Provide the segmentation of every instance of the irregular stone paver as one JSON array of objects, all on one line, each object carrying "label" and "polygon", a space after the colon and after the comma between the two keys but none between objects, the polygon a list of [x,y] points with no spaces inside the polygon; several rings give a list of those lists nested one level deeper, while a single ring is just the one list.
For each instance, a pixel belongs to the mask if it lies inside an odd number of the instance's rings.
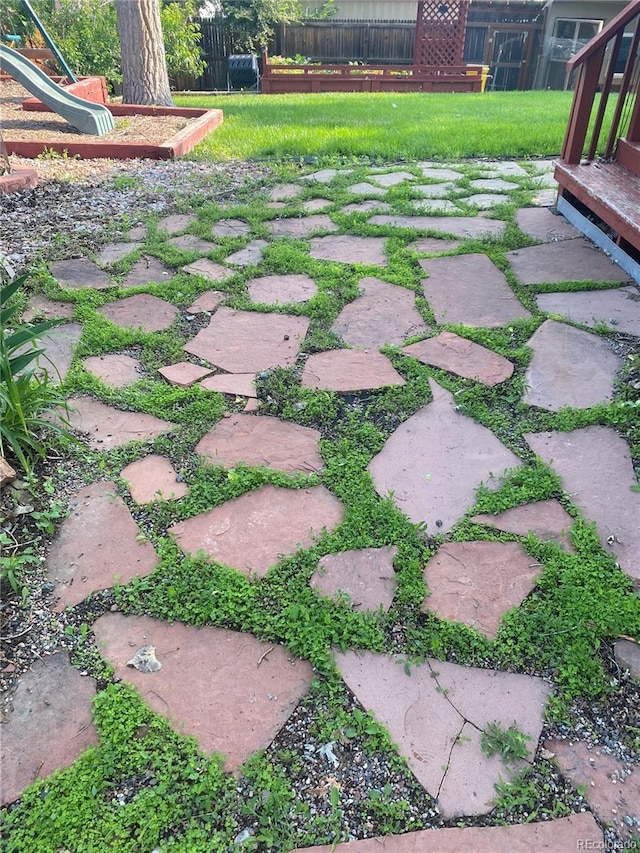
[{"label": "irregular stone paver", "polygon": [[397,580],[393,567],[393,562],[398,550],[394,545],[380,548],[371,548],[347,551],[335,554],[329,554],[321,558],[317,568],[311,578],[311,586],[324,596],[337,599],[346,594],[355,610],[361,611],[381,609],[387,613],[391,605],[397,586]]},{"label": "irregular stone paver", "polygon": [[368,390],[393,385],[405,385],[405,380],[393,367],[387,357],[378,352],[367,352],[341,349],[322,352],[311,355],[306,362],[301,381],[302,386],[318,390],[330,390],[341,392]]},{"label": "irregular stone paver", "polygon": [[475,490],[481,482],[487,482],[491,476],[498,476],[506,469],[518,466],[521,462],[514,454],[501,444],[491,431],[458,412],[452,395],[430,379],[434,400],[406,421],[390,436],[381,452],[374,457],[367,468],[372,476],[376,490],[383,498],[392,492],[394,502],[414,523],[425,522],[430,533],[447,533],[456,521],[475,500]]},{"label": "irregular stone paver", "polygon": [[[524,168],[515,162],[503,161],[495,161],[493,162],[484,162],[477,165],[482,168],[489,170],[495,175],[510,176],[508,175],[527,177],[528,173]],[[535,164],[539,169],[543,167],[541,162]]]},{"label": "irregular stone paver", "polygon": [[622,668],[628,670],[631,677],[636,680],[640,680],[640,644],[623,638],[617,640],[614,644],[614,655],[616,663]]},{"label": "irregular stone paver", "polygon": [[185,230],[198,219],[194,214],[174,214],[163,218],[157,222],[157,226],[158,230],[166,232],[172,235]]},{"label": "irregular stone paver", "polygon": [[507,192],[510,190],[518,188],[518,184],[499,178],[490,178],[486,179],[479,179],[470,181],[470,186],[476,189],[494,192]]},{"label": "irregular stone paver", "polygon": [[97,258],[98,263],[102,266],[109,266],[116,263],[135,251],[141,248],[142,244],[138,242],[116,242],[103,247]]},{"label": "irregular stone paver", "polygon": [[134,241],[143,240],[147,235],[148,228],[146,224],[142,224],[135,226],[129,230],[128,234],[129,240]]},{"label": "irregular stone paver", "polygon": [[183,347],[186,351],[232,373],[246,373],[257,372],[279,366],[288,366],[294,363],[309,325],[309,318],[278,314],[265,314],[243,311],[237,311],[223,307],[217,310],[209,324]]},{"label": "irregular stone paver", "polygon": [[96,683],[93,678],[81,675],[70,663],[67,652],[58,652],[53,655],[35,660],[30,669],[20,680],[11,701],[11,709],[2,726],[1,753],[2,777],[2,791],[1,802],[3,806],[17,799],[27,786],[57,770],[70,766],[88,747],[98,745],[98,736],[92,718],[92,702],[96,692]]},{"label": "irregular stone paver", "polygon": [[[380,723],[386,726],[417,779],[437,801],[444,819],[490,812],[495,795],[494,783],[510,778],[509,770],[497,754],[488,759],[481,750],[480,733],[487,725],[495,721],[505,730],[517,720],[519,731],[531,738],[528,748],[529,757],[534,755],[542,727],[544,707],[551,687],[539,678],[470,667],[429,659],[418,665],[412,665],[409,676],[397,658],[368,652],[335,653],[337,666],[347,685],[365,708],[373,712]],[[510,765],[514,771],[526,765],[525,761]]]},{"label": "irregular stone paver", "polygon": [[386,242],[386,238],[370,237],[360,237],[347,235],[312,238],[310,242],[310,255],[316,259],[349,263],[354,263],[378,265],[385,265],[387,261],[384,249]]},{"label": "irregular stone paver", "polygon": [[400,835],[383,836],[335,844],[296,849],[295,853],[540,853],[544,851],[575,851],[583,844],[585,849],[601,849],[605,839],[590,811],[559,819],[515,825],[433,829],[416,831]]},{"label": "irregular stone paver", "polygon": [[369,174],[368,179],[383,187],[392,187],[405,182],[417,180],[416,179],[415,175],[406,171],[401,171],[397,172],[376,174]]},{"label": "irregular stone paver", "polygon": [[216,290],[209,290],[201,294],[197,298],[188,309],[189,312],[197,313],[206,312],[213,312],[222,301],[227,298],[228,293]]},{"label": "irregular stone paver", "polygon": [[96,290],[100,290],[116,286],[108,274],[101,269],[93,262],[87,258],[82,258],[65,260],[49,263],[50,272],[62,288],[73,289],[90,288]]},{"label": "irregular stone paver", "polygon": [[188,486],[183,482],[177,481],[177,472],[169,460],[165,457],[154,454],[143,458],[128,465],[120,472],[120,476],[128,483],[132,499],[138,504],[147,504],[159,499],[166,500],[173,500],[183,498],[188,492]]},{"label": "irregular stone paver", "polygon": [[516,221],[519,228],[530,237],[546,242],[553,242],[578,237],[580,233],[562,215],[556,214],[547,209],[535,208],[524,208],[516,211]]},{"label": "irregular stone paver", "polygon": [[413,203],[413,209],[418,213],[455,213],[460,212],[458,207],[453,201],[445,199],[434,198],[430,199],[424,199]]},{"label": "irregular stone paver", "polygon": [[140,531],[123,501],[116,493],[116,485],[112,482],[96,482],[80,489],[69,501],[71,513],[63,522],[57,535],[52,542],[46,564],[47,577],[55,586],[53,594],[57,599],[54,610],[59,612],[69,605],[74,606],[81,602],[92,592],[112,587],[115,582],[126,584],[136,577],[142,577],[152,572],[159,562],[151,542],[138,540]]},{"label": "irregular stone paver", "polygon": [[463,173],[458,171],[447,168],[435,168],[430,166],[426,166],[421,169],[424,177],[431,179],[442,181],[455,181],[463,177],[464,177]]},{"label": "irregular stone paver", "polygon": [[170,431],[175,425],[144,413],[119,410],[106,405],[90,397],[71,397],[69,401],[68,419],[70,428],[86,434],[85,442],[94,450],[108,450],[135,440],[142,441],[155,438]]},{"label": "irregular stone paver", "polygon": [[82,336],[83,329],[82,325],[74,323],[60,325],[52,328],[39,338],[38,345],[43,351],[42,355],[38,356],[34,363],[43,371],[47,372],[52,383],[56,385],[64,380],[70,367],[76,345]]},{"label": "irregular stone paver", "polygon": [[504,221],[486,219],[481,217],[442,217],[391,215],[373,215],[369,221],[371,224],[404,228],[408,228],[421,231],[440,231],[463,238],[480,236],[485,234],[494,236],[502,234],[506,226]]},{"label": "irregular stone paver", "polygon": [[245,374],[217,374],[213,376],[209,376],[200,383],[200,387],[204,389],[221,393],[254,398],[257,396],[255,381],[256,377],[254,372]]},{"label": "irregular stone paver", "polygon": [[590,327],[603,323],[613,330],[640,337],[640,292],[637,287],[631,286],[621,288],[592,291],[550,293],[540,294],[535,297],[538,307],[543,311],[555,314],[563,314],[569,319],[580,322]]},{"label": "irregular stone paver", "polygon": [[169,384],[184,388],[188,388],[209,375],[214,371],[210,368],[205,368],[193,363],[181,361],[175,364],[159,368],[158,372],[162,375]]},{"label": "irregular stone paver", "polygon": [[551,411],[557,411],[564,406],[584,408],[613,399],[613,380],[622,363],[621,359],[613,353],[606,339],[563,323],[547,320],[540,326],[529,340],[528,345],[533,351],[532,359],[526,373],[527,388],[523,396],[526,403]]},{"label": "irregular stone paver", "polygon": [[311,277],[305,274],[285,274],[283,275],[272,275],[264,276],[250,280],[247,284],[248,293],[252,302],[273,305],[292,303],[303,303],[315,296],[318,291],[317,286]]},{"label": "irregular stone paver", "polygon": [[145,286],[150,283],[161,283],[169,279],[175,275],[174,271],[168,267],[155,257],[145,255],[136,262],[123,281],[118,285],[123,289],[127,289],[135,287]]},{"label": "irregular stone paver", "polygon": [[359,202],[348,204],[342,208],[342,213],[366,213],[374,211],[386,211],[391,210],[391,205],[385,202],[375,199],[370,199]]},{"label": "irregular stone paver", "polygon": [[586,518],[596,522],[602,545],[607,552],[614,555],[620,566],[630,577],[640,580],[640,493],[630,491],[637,482],[628,446],[613,428],[596,425],[568,432],[557,432],[525,434],[524,438],[535,453],[561,476],[564,490],[571,495],[572,502],[583,512]]},{"label": "irregular stone paver", "polygon": [[201,550],[215,561],[237,569],[247,575],[261,577],[284,556],[291,554],[300,548],[309,548],[325,527],[329,532],[340,524],[344,515],[344,508],[338,499],[322,486],[293,490],[267,485],[204,513],[170,527],[169,532],[175,536],[179,547],[184,553],[194,554]]},{"label": "irregular stone paver", "polygon": [[23,321],[31,323],[37,320],[64,319],[71,319],[75,310],[75,304],[73,303],[51,300],[41,294],[34,294],[29,300],[28,305],[22,315]]},{"label": "irregular stone paver", "polygon": [[237,219],[225,219],[219,221],[212,229],[212,233],[216,238],[245,236],[250,233],[250,226],[244,221]]},{"label": "irregular stone paver", "polygon": [[629,275],[617,266],[603,253],[582,237],[561,243],[551,243],[524,248],[506,253],[514,273],[523,285],[564,281],[629,281]]},{"label": "irregular stone paver", "polygon": [[142,368],[138,359],[122,354],[108,354],[99,356],[87,357],[82,362],[85,369],[94,374],[107,385],[116,388],[122,388],[142,378]]},{"label": "irregular stone paver", "polygon": [[531,532],[543,542],[554,542],[567,551],[574,551],[570,535],[573,519],[566,511],[559,502],[553,499],[549,499],[508,509],[498,514],[480,514],[473,516],[471,520],[476,523],[524,536]]},{"label": "irregular stone paver", "polygon": [[287,208],[287,203],[279,201],[269,202],[266,204],[266,208],[276,210],[281,210]]},{"label": "irregular stone paver", "polygon": [[269,244],[264,240],[256,240],[251,242],[242,249],[228,256],[224,262],[240,266],[257,265],[262,259],[264,249]]},{"label": "irregular stone paver", "polygon": [[542,207],[550,207],[554,206],[557,200],[557,185],[555,189],[540,189],[534,196],[532,202],[535,205]]},{"label": "irregular stone paver", "polygon": [[[308,661],[294,658],[283,646],[261,642],[249,634],[213,627],[196,628],[177,622],[169,623],[149,618],[110,613],[96,619],[93,628],[98,644],[106,658],[115,668],[115,676],[133,685],[152,710],[167,717],[180,732],[194,736],[205,753],[217,752],[225,755],[224,770],[236,773],[251,754],[268,746],[311,685],[312,669]],[[144,673],[126,664],[136,649],[149,644],[154,646],[162,668],[154,672]]]},{"label": "irregular stone paver", "polygon": [[439,335],[413,344],[403,348],[402,352],[424,363],[447,370],[465,378],[472,379],[491,387],[509,378],[513,372],[513,364],[506,358],[484,347],[448,331],[443,331]]},{"label": "irregular stone paver", "polygon": [[321,470],[324,463],[319,451],[320,433],[316,430],[267,416],[254,416],[247,414],[235,414],[230,417],[224,418],[200,440],[195,449],[196,453],[202,455],[212,464],[230,468],[241,463],[251,466],[263,466],[287,472],[301,471],[307,473]]},{"label": "irregular stone paver", "polygon": [[173,237],[168,240],[167,244],[179,249],[186,251],[211,252],[216,245],[212,242],[204,239],[192,234],[185,234]]},{"label": "irregular stone paver", "polygon": [[407,246],[408,249],[420,253],[440,253],[454,251],[463,243],[459,240],[447,240],[443,238],[431,237],[425,237],[417,240]]},{"label": "irregular stone paver", "polygon": [[229,269],[206,258],[202,258],[182,268],[185,272],[202,277],[213,282],[222,282],[227,280],[235,275],[235,271]]},{"label": "irregular stone paver", "polygon": [[478,193],[465,198],[465,202],[478,208],[481,210],[488,210],[496,206],[509,201],[507,197],[496,194],[484,193]]},{"label": "irregular stone paver", "polygon": [[510,609],[519,606],[527,595],[531,592],[541,571],[541,566],[533,561],[520,544],[514,542],[470,541],[445,543],[427,563],[424,573],[429,591],[422,604],[422,611],[435,613],[442,618],[462,622],[485,634],[489,639],[493,639],[498,631],[502,617]]},{"label": "irregular stone paver", "polygon": [[351,174],[352,170],[348,169],[324,169],[302,177],[301,180],[308,181],[313,181],[325,184],[329,183],[337,176]]},{"label": "irregular stone paver", "polygon": [[412,187],[413,190],[425,198],[436,198],[438,199],[446,197],[451,191],[456,189],[454,185],[450,182],[443,183],[420,185],[416,185]]},{"label": "irregular stone paver", "polygon": [[429,330],[415,306],[415,292],[405,288],[385,282],[373,277],[366,277],[359,281],[361,295],[343,308],[332,327],[332,331],[341,336],[349,346],[377,349],[386,344],[400,345],[407,337],[424,333]]},{"label": "irregular stone paver", "polygon": [[113,323],[123,328],[134,328],[149,332],[159,331],[170,328],[180,311],[173,305],[153,295],[142,293],[109,303],[98,308],[97,311]]},{"label": "irregular stone paver", "polygon": [[424,293],[439,323],[461,324],[478,327],[497,327],[513,320],[532,316],[514,295],[504,275],[485,254],[478,253],[420,260],[420,264],[430,276],[423,281]]},{"label": "irregular stone paver", "polygon": [[326,214],[314,214],[304,217],[296,217],[285,219],[274,220],[269,223],[270,230],[275,237],[280,237],[303,238],[316,231],[325,231],[334,232],[340,229]]},{"label": "irregular stone paver", "polygon": [[363,181],[348,187],[348,191],[353,195],[360,195],[370,197],[386,196],[387,191],[385,188],[378,186],[366,181]]},{"label": "irregular stone paver", "polygon": [[325,209],[333,205],[333,201],[328,199],[320,198],[315,198],[307,201],[303,203],[302,207],[305,211],[310,213]]},{"label": "irregular stone paver", "polygon": [[282,201],[295,198],[300,194],[301,190],[300,186],[296,184],[282,184],[272,187],[269,193],[269,197],[271,201]]},{"label": "irregular stone paver", "polygon": [[555,754],[555,760],[563,774],[567,776],[574,786],[584,790],[584,795],[592,808],[595,815],[606,825],[613,826],[623,842],[631,843],[640,829],[640,772],[636,766],[624,763],[612,755],[605,754],[599,747],[590,748],[586,742],[573,742],[566,740],[552,740],[545,743],[545,747]]}]

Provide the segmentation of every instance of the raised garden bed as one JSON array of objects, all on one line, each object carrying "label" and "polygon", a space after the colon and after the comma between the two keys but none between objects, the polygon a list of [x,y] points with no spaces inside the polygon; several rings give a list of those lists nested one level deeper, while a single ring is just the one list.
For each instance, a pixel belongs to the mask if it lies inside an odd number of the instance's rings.
[{"label": "raised garden bed", "polygon": [[272,64],[268,60],[263,62],[262,90],[264,94],[331,92],[480,92],[485,90],[488,67],[480,65],[451,66],[447,67],[421,66],[324,65],[320,64],[295,65],[291,64]]}]

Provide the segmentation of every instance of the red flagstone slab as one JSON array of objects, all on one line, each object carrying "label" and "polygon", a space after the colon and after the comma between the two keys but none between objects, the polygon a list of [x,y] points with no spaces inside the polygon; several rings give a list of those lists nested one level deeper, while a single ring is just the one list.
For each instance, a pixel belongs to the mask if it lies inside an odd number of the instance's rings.
[{"label": "red flagstone slab", "polygon": [[253,414],[257,413],[260,409],[260,404],[257,398],[253,398],[249,397],[243,410],[244,413],[249,413]]},{"label": "red flagstone slab", "polygon": [[41,294],[34,294],[29,300],[27,309],[23,313],[22,318],[24,322],[32,322],[37,319],[47,320],[54,319],[71,319],[75,310],[75,304],[67,302],[53,301]]},{"label": "red flagstone slab", "polygon": [[522,284],[550,283],[564,281],[628,281],[630,276],[618,267],[602,252],[585,239],[577,238],[572,240],[523,248],[507,253],[507,257],[514,273]]},{"label": "red flagstone slab", "polygon": [[377,265],[386,265],[387,259],[384,250],[387,238],[369,237],[360,237],[348,235],[313,238],[310,242],[310,255],[315,259],[341,262],[345,263]]},{"label": "red flagstone slab", "polygon": [[217,374],[206,378],[199,384],[203,389],[214,391],[221,393],[255,398],[257,393],[255,383],[255,373],[247,374]]},{"label": "red flagstone slab", "polygon": [[317,286],[311,277],[305,274],[288,274],[284,275],[269,275],[253,279],[246,284],[251,302],[273,305],[292,303],[303,303],[315,296],[318,291]]},{"label": "red flagstone slab", "polygon": [[[510,770],[496,754],[489,758],[480,749],[480,733],[488,724],[496,722],[506,730],[517,720],[518,730],[531,738],[528,747],[529,756],[533,757],[542,728],[544,708],[551,689],[541,678],[463,666],[431,659],[411,667],[409,676],[399,659],[370,652],[334,653],[337,666],[348,687],[364,707],[372,712],[387,729],[418,780],[432,797],[437,798],[440,811],[446,819],[490,812],[496,793],[493,785],[510,777]],[[522,761],[509,766],[513,772],[526,766],[526,762]]]},{"label": "red flagstone slab", "polygon": [[372,225],[391,226],[401,228],[409,228],[421,231],[438,231],[464,238],[471,237],[478,237],[482,235],[501,235],[507,224],[499,220],[492,220],[480,217],[464,217],[448,216],[444,217],[428,216],[384,215],[374,215],[369,221]]},{"label": "red flagstone slab", "polygon": [[616,663],[622,668],[628,670],[631,677],[640,681],[640,643],[625,639],[620,637],[614,644],[613,650]]},{"label": "red flagstone slab", "polygon": [[236,414],[222,420],[200,440],[195,449],[196,453],[205,456],[211,464],[231,468],[241,463],[251,466],[263,466],[287,472],[301,471],[306,473],[320,471],[324,463],[319,451],[320,432],[272,417]]},{"label": "red flagstone slab", "polygon": [[108,354],[100,356],[88,357],[82,361],[84,368],[94,374],[110,387],[122,388],[142,378],[142,368],[138,359],[122,354]]},{"label": "red flagstone slab", "polygon": [[572,502],[582,511],[587,519],[596,522],[603,548],[615,557],[620,566],[630,577],[640,580],[640,493],[631,491],[637,482],[628,446],[613,428],[596,425],[568,432],[557,432],[525,434],[524,438],[538,456],[561,476],[564,490],[571,495]]},{"label": "red flagstone slab", "polygon": [[393,367],[387,357],[378,352],[368,352],[343,349],[327,351],[311,355],[306,362],[301,381],[302,386],[318,390],[322,389],[343,392],[369,390],[392,385],[405,385],[405,380]]},{"label": "red flagstone slab", "polygon": [[163,231],[173,235],[185,230],[194,222],[197,221],[197,217],[192,214],[172,214],[158,221],[157,228],[159,231]]},{"label": "red flagstone slab", "polygon": [[346,343],[353,347],[377,349],[386,344],[400,345],[408,337],[428,332],[428,328],[415,306],[415,292],[383,281],[373,277],[365,277],[359,283],[361,294],[352,302],[343,308],[332,327],[332,331],[341,336]]},{"label": "red flagstone slab", "polygon": [[215,365],[223,370],[235,373],[248,373],[257,372],[280,366],[288,366],[294,363],[309,325],[309,318],[278,314],[264,314],[255,312],[237,311],[223,307],[217,310],[209,324],[183,347],[186,351]]},{"label": "red flagstone slab", "polygon": [[205,368],[190,362],[180,362],[175,364],[160,368],[158,371],[166,380],[169,384],[184,388],[189,388],[203,378],[208,376],[213,372],[211,368]]},{"label": "red flagstone slab", "polygon": [[69,401],[69,410],[68,414],[69,428],[86,434],[86,442],[93,450],[108,450],[135,440],[142,441],[154,438],[170,431],[175,425],[144,413],[119,410],[106,405],[90,397],[71,397]]},{"label": "red flagstone slab", "polygon": [[284,556],[311,545],[324,528],[330,531],[340,524],[344,515],[344,508],[338,499],[322,486],[293,490],[268,485],[169,528],[169,533],[174,535],[180,548],[184,553],[193,554],[202,551],[217,562],[235,568],[249,576],[254,575],[261,577]]},{"label": "red flagstone slab", "polygon": [[126,289],[143,286],[152,283],[162,283],[171,278],[175,275],[174,271],[154,257],[145,255],[136,262],[124,280],[120,285],[121,288]]},{"label": "red flagstone slab", "polygon": [[513,372],[513,364],[506,358],[482,346],[448,331],[444,331],[435,337],[421,341],[403,348],[403,353],[416,358],[423,363],[447,370],[465,378],[472,379],[491,387],[509,378]]},{"label": "red flagstone slab", "polygon": [[557,215],[545,208],[537,208],[524,208],[516,211],[516,222],[519,228],[530,237],[546,242],[553,242],[575,238],[580,236],[580,232],[561,215]]},{"label": "red flagstone slab", "polygon": [[312,587],[324,596],[337,599],[346,594],[355,610],[364,611],[381,609],[387,612],[391,606],[397,586],[397,580],[393,567],[393,562],[398,550],[394,545],[380,548],[372,548],[347,551],[322,557],[310,581]]},{"label": "red flagstone slab", "polygon": [[67,605],[75,606],[94,591],[112,587],[115,582],[126,584],[135,577],[142,577],[152,572],[158,564],[156,552],[149,541],[139,541],[140,531],[123,501],[116,493],[115,482],[97,482],[80,489],[70,501],[71,513],[63,522],[59,532],[52,543],[46,563],[47,578],[55,585],[54,595],[58,598],[54,610],[60,613]]},{"label": "red flagstone slab", "polygon": [[607,754],[600,748],[583,742],[573,742],[566,740],[552,740],[545,743],[545,747],[555,754],[555,760],[563,774],[570,780],[575,787],[582,790],[595,815],[604,825],[613,827],[623,842],[632,843],[637,837],[640,826],[640,769],[630,762],[624,762],[612,755]]},{"label": "red flagstone slab", "polygon": [[425,522],[430,533],[446,533],[475,501],[475,491],[482,481],[487,483],[492,476],[497,477],[506,469],[520,466],[520,460],[499,441],[491,431],[458,412],[452,395],[430,380],[434,400],[405,421],[390,437],[381,452],[374,457],[367,467],[373,479],[376,490],[383,498],[392,492],[394,502],[414,523]]},{"label": "red flagstone slab", "polygon": [[[312,669],[308,661],[295,658],[281,645],[259,642],[253,635],[212,627],[195,628],[176,622],[171,624],[150,618],[110,613],[98,618],[93,626],[96,639],[106,658],[115,668],[115,676],[133,685],[152,710],[166,717],[179,732],[195,736],[201,750],[208,754],[217,752],[225,755],[224,770],[236,773],[252,753],[267,747],[287,720],[302,697],[310,688]],[[154,645],[161,669],[146,674],[127,664],[135,650],[145,645]]]},{"label": "red flagstone slab", "polygon": [[141,248],[142,244],[138,242],[116,242],[103,247],[97,259],[99,264],[103,266],[109,266],[116,263]]},{"label": "red flagstone slab", "polygon": [[81,258],[53,262],[49,264],[50,272],[62,288],[73,289],[90,288],[96,290],[100,290],[116,286],[115,282],[93,262],[86,258]]},{"label": "red flagstone slab", "polygon": [[67,652],[59,652],[35,661],[29,672],[22,676],[11,700],[10,711],[2,727],[1,749],[2,783],[1,805],[5,805],[17,799],[29,785],[57,770],[68,767],[88,748],[99,743],[92,717],[92,702],[96,692],[96,683],[93,678],[81,676],[79,671],[71,666]]},{"label": "red flagstone slab", "polygon": [[178,309],[173,305],[153,295],[142,293],[115,301],[102,306],[97,309],[104,317],[120,327],[140,329],[146,332],[161,331],[170,327],[179,313]]},{"label": "red flagstone slab", "polygon": [[315,198],[307,201],[303,203],[302,207],[305,211],[310,213],[319,211],[327,208],[333,205],[333,201],[328,199],[320,198]]},{"label": "red flagstone slab", "polygon": [[170,238],[167,242],[170,245],[182,250],[188,251],[209,252],[213,250],[216,245],[212,242],[201,238],[192,234],[185,234]]},{"label": "red flagstone slab", "polygon": [[615,376],[623,361],[613,353],[606,339],[563,323],[547,320],[540,326],[529,340],[528,345],[534,352],[526,374],[526,390],[522,397],[526,403],[551,411],[556,411],[565,406],[584,408],[613,399]]},{"label": "red flagstone slab", "polygon": [[518,542],[473,541],[444,543],[427,563],[424,573],[429,591],[422,604],[422,611],[435,613],[442,618],[462,622],[477,629],[491,639],[495,637],[503,615],[509,610],[520,605],[524,599],[533,589],[542,567],[534,562]]},{"label": "red flagstone slab", "polygon": [[566,511],[559,502],[553,499],[549,499],[508,509],[498,514],[480,514],[473,516],[471,521],[525,537],[530,531],[543,542],[554,542],[568,552],[574,552],[570,534],[573,519]]},{"label": "red flagstone slab", "polygon": [[430,276],[422,282],[425,295],[439,323],[462,324],[477,327],[498,327],[519,318],[527,318],[531,316],[514,295],[504,275],[485,254],[476,253],[471,254],[420,260],[420,264]]},{"label": "red flagstone slab", "polygon": [[268,224],[274,237],[280,237],[303,238],[316,231],[335,231],[339,230],[337,225],[333,222],[329,216],[324,214],[315,214],[305,217],[295,217],[277,220],[273,220]]},{"label": "red flagstone slab", "polygon": [[425,237],[417,240],[407,246],[407,248],[416,252],[433,254],[454,251],[462,244],[462,240],[448,240],[440,238],[430,237]]},{"label": "red flagstone slab", "polygon": [[581,849],[603,849],[604,837],[591,813],[585,812],[560,819],[515,825],[482,827],[448,828],[423,830],[405,834],[371,838],[335,844],[296,849],[295,853],[543,853],[572,853]]},{"label": "red flagstone slab", "polygon": [[258,265],[262,259],[264,248],[268,247],[268,242],[264,240],[253,240],[242,249],[228,256],[224,262],[239,266]]},{"label": "red flagstone slab", "polygon": [[36,358],[36,363],[42,371],[46,371],[49,375],[50,380],[56,385],[65,379],[71,365],[75,348],[82,336],[83,328],[81,324],[70,323],[53,327],[39,339],[39,345],[44,353]]},{"label": "red flagstone slab", "polygon": [[192,304],[187,310],[194,313],[209,312],[213,312],[222,301],[227,298],[228,293],[215,290],[210,290],[201,294]]},{"label": "red flagstone slab", "polygon": [[213,282],[223,282],[234,276],[236,272],[225,267],[206,258],[202,258],[182,268],[185,272],[199,276]]},{"label": "red flagstone slab", "polygon": [[185,483],[177,481],[177,473],[169,460],[164,457],[156,455],[150,455],[128,465],[120,472],[120,476],[128,483],[132,499],[138,504],[147,504],[159,499],[165,500],[180,499],[188,493],[188,487]]},{"label": "red flagstone slab", "polygon": [[220,220],[212,229],[212,234],[218,238],[225,237],[231,237],[246,236],[250,231],[250,226],[244,221],[236,219],[228,219],[224,220]]},{"label": "red flagstone slab", "polygon": [[592,327],[596,324],[606,324],[610,329],[640,337],[640,291],[636,286],[605,290],[540,294],[535,297],[540,310],[555,314],[563,314],[569,319]]}]

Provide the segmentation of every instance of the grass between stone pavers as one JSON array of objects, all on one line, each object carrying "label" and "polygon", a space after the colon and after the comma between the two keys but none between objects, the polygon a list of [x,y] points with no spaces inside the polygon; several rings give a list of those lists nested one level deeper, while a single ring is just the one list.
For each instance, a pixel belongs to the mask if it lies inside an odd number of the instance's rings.
[{"label": "grass between stone pavers", "polygon": [[[342,345],[330,328],[342,307],[357,295],[359,279],[371,274],[412,290],[427,324],[436,325],[419,286],[425,275],[411,246],[417,231],[370,225],[361,214],[342,215],[337,209],[352,200],[343,176],[328,186],[303,186],[300,197],[288,202],[285,215],[302,214],[301,202],[318,194],[334,202],[327,211],[344,233],[387,237],[388,267],[346,265],[310,259],[307,240],[275,239],[258,266],[245,268],[223,285],[232,307],[268,310],[249,303],[244,282],[257,275],[307,272],[316,282],[319,293],[306,304],[268,309],[308,315],[311,323],[298,365],[262,373],[257,385],[263,412],[320,430],[324,471],[314,475],[293,475],[240,465],[230,470],[206,464],[193,453],[194,444],[229,410],[243,407],[217,393],[171,387],[154,376],[159,366],[186,358],[181,346],[195,331],[184,309],[212,283],[179,270],[197,256],[170,246],[151,220],[145,246],[113,267],[122,279],[143,252],[163,260],[176,273],[170,280],[125,292],[152,292],[184,310],[169,332],[148,334],[118,328],[95,311],[124,291],[63,291],[45,271],[33,276],[33,289],[75,303],[75,318],[83,323],[83,336],[63,389],[68,394],[89,394],[117,407],[147,412],[177,424],[173,434],[100,453],[60,440],[47,491],[57,499],[71,473],[75,483],[114,478],[141,531],[156,547],[160,563],[151,575],[92,598],[63,614],[74,662],[94,675],[101,685],[94,707],[101,745],[85,753],[71,768],[34,784],[3,817],[7,851],[113,850],[227,851],[240,838],[242,850],[277,850],[336,841],[353,833],[372,835],[443,825],[430,797],[418,786],[385,731],[349,696],[332,662],[332,647],[394,652],[411,665],[427,656],[545,676],[557,687],[547,710],[548,726],[571,725],[573,701],[605,702],[612,685],[604,648],[615,636],[640,634],[640,604],[629,580],[601,548],[594,527],[585,522],[555,473],[532,454],[522,436],[526,431],[569,430],[595,422],[616,427],[629,443],[635,462],[640,463],[639,393],[623,375],[613,403],[552,413],[532,409],[521,402],[530,351],[525,343],[547,316],[537,310],[533,295],[544,288],[520,287],[510,272],[505,253],[533,243],[514,222],[515,205],[525,203],[536,179],[515,179],[521,188],[489,215],[509,222],[502,238],[464,240],[458,252],[485,252],[503,272],[533,317],[494,330],[440,325],[509,357],[516,364],[512,378],[493,389],[426,366],[390,347],[384,349],[407,385],[348,396],[300,387],[301,364],[307,353]],[[282,642],[315,665],[315,678],[300,714],[265,752],[247,761],[239,781],[222,773],[218,759],[201,755],[192,739],[178,735],[125,684],[113,684],[90,634],[92,621],[113,604],[125,612],[247,631],[268,642]],[[410,522],[390,499],[378,497],[365,467],[394,429],[431,399],[429,377],[455,394],[460,411],[489,428],[524,461],[498,488],[480,487],[475,504],[447,537]],[[294,489],[322,483],[345,504],[344,523],[310,547],[282,560],[263,579],[253,581],[238,572],[196,556],[184,557],[166,533],[167,527],[268,483]],[[422,568],[443,541],[480,539],[518,540],[543,570],[533,593],[503,619],[498,635],[491,641],[474,629],[420,611],[427,590]],[[398,590],[389,613],[361,614],[345,602],[318,598],[308,581],[324,553],[396,544]],[[561,816],[584,807],[584,800],[541,758],[534,769],[496,792],[496,808],[481,822],[500,823]],[[491,531],[472,522],[471,515],[556,497],[573,517],[573,555],[535,538]],[[191,490],[182,500],[135,506],[119,476],[123,466],[153,451],[168,457]],[[303,745],[308,744],[339,743],[347,754],[381,767],[364,792],[344,779],[342,788],[330,784],[318,795],[300,782],[309,774]],[[253,237],[266,237],[268,220],[284,213],[265,208],[266,194],[255,185],[230,206],[183,204],[199,216],[189,231],[205,238],[219,219],[240,218],[251,224]],[[126,389],[109,388],[82,367],[81,358],[116,351],[127,351],[139,357],[147,375]],[[246,243],[246,238],[218,240],[207,256],[219,262]],[[402,186],[386,194],[396,213],[408,212],[412,191]],[[640,733],[630,725],[618,735],[631,753],[640,752]],[[279,180],[297,180],[300,167],[277,168]],[[356,164],[351,180],[363,179],[368,170]],[[469,179],[482,176],[471,164],[462,168]],[[626,360],[627,379],[636,362]]]},{"label": "grass between stone pavers", "polygon": [[[175,96],[176,103],[183,106],[223,109],[225,123],[196,147],[191,156],[197,159],[212,160],[350,157],[380,160],[437,158],[448,159],[477,157],[522,158],[557,156],[561,149],[572,98],[571,92],[531,91],[527,92],[447,93],[344,93],[261,96],[215,96],[195,94]],[[608,110],[608,121],[614,106]]]}]

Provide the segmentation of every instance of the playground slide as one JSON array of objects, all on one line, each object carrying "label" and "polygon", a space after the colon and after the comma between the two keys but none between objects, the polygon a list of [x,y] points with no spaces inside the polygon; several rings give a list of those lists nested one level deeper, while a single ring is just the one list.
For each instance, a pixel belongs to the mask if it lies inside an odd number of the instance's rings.
[{"label": "playground slide", "polygon": [[113,115],[105,106],[88,101],[66,91],[50,79],[47,74],[19,53],[4,45],[0,45],[0,70],[6,72],[51,109],[60,115],[81,133],[102,136],[115,127]]}]

